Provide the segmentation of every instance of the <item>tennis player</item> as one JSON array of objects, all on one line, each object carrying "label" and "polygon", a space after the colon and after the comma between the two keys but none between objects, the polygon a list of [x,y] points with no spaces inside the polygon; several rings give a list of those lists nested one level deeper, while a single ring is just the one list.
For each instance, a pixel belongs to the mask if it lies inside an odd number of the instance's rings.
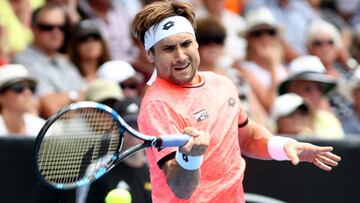
[{"label": "tennis player", "polygon": [[176,1],[160,1],[148,5],[140,12],[136,16],[133,22],[133,31],[137,38],[142,41],[149,61],[156,67],[157,77],[154,73],[153,82],[143,97],[138,123],[141,132],[154,135],[177,133],[185,133],[192,136],[188,143],[180,148],[146,149],[149,164],[152,187],[152,194],[153,202],[244,202],[244,194],[242,184],[245,167],[245,162],[241,154],[251,157],[261,159],[290,160],[295,166],[300,162],[309,162],[324,170],[328,171],[338,164],[341,158],[332,153],[332,147],[322,147],[297,141],[289,138],[274,136],[265,128],[249,119],[238,97],[237,90],[230,80],[222,76],[209,72],[201,72],[197,71],[200,60],[195,35],[194,13],[190,3]]}]

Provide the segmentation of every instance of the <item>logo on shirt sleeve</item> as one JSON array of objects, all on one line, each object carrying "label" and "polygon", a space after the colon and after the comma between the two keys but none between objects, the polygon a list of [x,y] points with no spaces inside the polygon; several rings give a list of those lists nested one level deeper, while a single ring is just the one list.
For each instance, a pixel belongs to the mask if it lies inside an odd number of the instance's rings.
[{"label": "logo on shirt sleeve", "polygon": [[199,111],[195,113],[194,112],[194,116],[197,121],[198,122],[202,121],[209,117],[207,112],[203,109],[204,110]]},{"label": "logo on shirt sleeve", "polygon": [[236,102],[235,98],[231,97],[230,97],[227,102],[228,102],[228,105],[232,107],[234,107],[236,103]]}]

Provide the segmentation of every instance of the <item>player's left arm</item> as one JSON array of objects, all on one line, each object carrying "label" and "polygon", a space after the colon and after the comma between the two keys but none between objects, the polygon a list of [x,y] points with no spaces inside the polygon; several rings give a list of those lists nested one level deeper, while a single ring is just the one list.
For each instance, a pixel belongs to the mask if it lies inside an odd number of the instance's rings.
[{"label": "player's left arm", "polygon": [[295,166],[300,162],[307,162],[312,163],[323,170],[330,171],[333,167],[337,166],[341,158],[333,153],[332,152],[333,148],[329,146],[321,147],[323,146],[317,146],[309,143],[299,142],[293,139],[277,136],[273,136],[271,132],[263,126],[249,120],[246,125],[239,127],[238,132],[239,143],[243,154],[250,157],[260,159],[290,160]]}]

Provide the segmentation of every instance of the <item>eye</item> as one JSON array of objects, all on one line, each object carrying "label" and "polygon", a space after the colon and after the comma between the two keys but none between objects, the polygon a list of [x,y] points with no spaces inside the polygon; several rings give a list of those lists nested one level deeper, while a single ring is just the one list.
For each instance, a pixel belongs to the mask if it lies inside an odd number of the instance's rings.
[{"label": "eye", "polygon": [[173,45],[169,46],[164,46],[162,49],[162,51],[166,52],[170,52],[174,50],[175,48],[175,46],[171,46]]},{"label": "eye", "polygon": [[192,44],[192,40],[187,40],[182,43],[181,44],[182,47],[188,47]]}]

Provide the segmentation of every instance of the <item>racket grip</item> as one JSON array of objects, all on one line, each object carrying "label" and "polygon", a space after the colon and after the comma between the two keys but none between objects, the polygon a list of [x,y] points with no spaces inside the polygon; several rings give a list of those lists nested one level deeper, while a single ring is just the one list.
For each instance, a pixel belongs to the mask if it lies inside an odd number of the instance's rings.
[{"label": "racket grip", "polygon": [[176,134],[174,135],[166,135],[160,136],[160,142],[158,142],[160,146],[155,146],[158,147],[174,147],[181,146],[187,143],[191,136],[184,134]]}]

